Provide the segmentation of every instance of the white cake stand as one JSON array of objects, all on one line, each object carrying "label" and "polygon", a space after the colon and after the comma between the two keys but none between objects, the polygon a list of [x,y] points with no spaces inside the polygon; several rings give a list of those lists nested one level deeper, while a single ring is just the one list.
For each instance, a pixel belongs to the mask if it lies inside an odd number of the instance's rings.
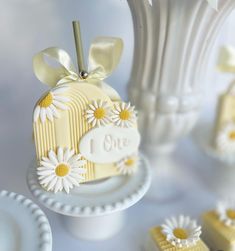
[{"label": "white cake stand", "polygon": [[203,151],[206,158],[204,162],[205,164],[201,169],[202,178],[205,180],[207,186],[220,197],[231,197],[235,198],[235,192],[234,194],[235,188],[235,155],[231,155],[225,154],[220,152],[214,148],[212,143],[213,131],[213,125],[209,123],[204,123],[198,127],[194,134],[194,137],[197,143]]},{"label": "white cake stand", "polygon": [[52,236],[50,226],[48,221],[45,215],[38,206],[28,199],[21,195],[12,192],[2,191],[0,193],[0,251],[52,251]]},{"label": "white cake stand", "polygon": [[67,229],[76,237],[88,240],[102,240],[107,239],[119,232],[124,223],[124,216],[123,211],[138,202],[146,193],[150,185],[151,181],[150,168],[145,158],[141,155],[140,160],[140,165],[137,172],[131,176],[122,176],[114,177],[100,181],[81,185],[80,187],[73,189],[69,195],[68,195],[63,192],[55,194],[44,190],[38,182],[36,172],[36,167],[29,167],[27,179],[29,188],[35,198],[47,208],[61,215],[63,221]]}]

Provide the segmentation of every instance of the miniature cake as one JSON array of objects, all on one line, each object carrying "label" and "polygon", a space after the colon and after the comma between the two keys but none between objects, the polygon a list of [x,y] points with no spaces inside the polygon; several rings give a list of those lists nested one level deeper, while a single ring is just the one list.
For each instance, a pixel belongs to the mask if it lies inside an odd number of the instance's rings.
[{"label": "miniature cake", "polygon": [[178,218],[172,217],[171,219],[167,219],[162,226],[155,227],[150,230],[150,237],[147,242],[146,251],[179,251],[177,250],[184,251],[210,251],[200,238],[201,232],[201,227],[196,224],[196,221],[190,219],[189,217],[179,216]]},{"label": "miniature cake", "polygon": [[203,238],[209,247],[218,250],[235,251],[235,201],[224,201],[218,203],[216,210],[211,211],[207,212],[203,215]]},{"label": "miniature cake", "polygon": [[219,98],[218,106],[217,111],[217,115],[215,125],[214,141],[213,143],[218,152],[225,154],[234,154],[235,152],[235,115],[234,111],[235,101],[235,92],[231,91],[234,89],[234,84],[232,84],[226,93],[221,95]]},{"label": "miniature cake", "polygon": [[[39,182],[46,190],[56,192],[64,190],[69,193],[70,189],[83,183],[118,175],[130,175],[138,168],[138,149],[140,142],[140,136],[137,127],[137,118],[135,108],[129,103],[122,102],[116,91],[103,82],[103,72],[107,67],[109,71],[113,66],[108,66],[106,60],[97,60],[99,66],[89,73],[84,75],[79,75],[74,77],[75,73],[71,73],[71,70],[67,71],[68,76],[61,75],[62,80],[60,80],[47,92],[39,99],[35,106],[33,118],[34,139],[36,148],[37,163],[38,163],[37,171]],[[98,44],[103,43],[102,39],[96,39],[91,49],[98,48],[99,56],[106,52]],[[106,38],[104,43],[113,43],[111,48],[115,49],[116,39],[112,38]],[[64,53],[62,58],[68,57],[67,53],[58,48],[60,54]],[[44,71],[35,71],[37,76],[40,80],[44,79],[39,75]],[[55,48],[52,48],[47,51],[54,55]],[[95,55],[91,50],[90,57]],[[41,60],[41,58],[36,57],[35,61]],[[97,61],[92,60],[93,66]],[[34,65],[38,66],[38,61]],[[103,61],[104,65],[100,67]]]}]

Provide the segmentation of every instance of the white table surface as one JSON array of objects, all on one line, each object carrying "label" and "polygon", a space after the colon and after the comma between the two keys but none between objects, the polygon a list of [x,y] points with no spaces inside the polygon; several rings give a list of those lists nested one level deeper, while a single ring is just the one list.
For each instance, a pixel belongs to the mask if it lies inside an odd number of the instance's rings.
[{"label": "white table surface", "polygon": [[[183,179],[183,183],[185,182],[187,189],[181,197],[174,201],[162,203],[151,201],[146,198],[131,208],[127,210],[126,217],[126,223],[121,232],[110,240],[97,242],[89,242],[75,239],[65,230],[60,220],[59,215],[50,212],[45,207],[41,207],[48,217],[52,229],[53,237],[53,251],[62,251],[66,250],[75,251],[79,250],[90,251],[95,251],[99,250],[106,251],[136,251],[141,250],[149,228],[155,225],[160,224],[165,217],[176,215],[182,213],[198,218],[202,212],[213,207],[215,202],[215,197],[200,180],[200,175],[203,165],[203,157],[200,152],[190,139],[181,142],[175,154],[177,162],[185,172],[185,176]],[[28,190],[25,176],[30,161],[23,156],[16,155],[9,159],[9,163],[24,163],[24,166],[15,166],[9,165],[0,176],[0,188],[18,192],[34,200]],[[33,145],[29,144],[23,144],[16,141],[14,145],[24,149],[28,147],[28,154],[29,160],[33,153]]]}]

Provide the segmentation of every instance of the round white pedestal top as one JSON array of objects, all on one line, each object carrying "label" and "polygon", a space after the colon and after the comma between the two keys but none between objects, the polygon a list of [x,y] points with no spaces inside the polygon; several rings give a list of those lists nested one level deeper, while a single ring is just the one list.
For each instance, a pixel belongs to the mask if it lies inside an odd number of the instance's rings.
[{"label": "round white pedestal top", "polygon": [[0,251],[52,251],[52,236],[50,226],[46,217],[39,207],[30,200],[21,195],[12,192],[2,191],[0,193]]},{"label": "round white pedestal top", "polygon": [[38,182],[35,164],[28,169],[28,185],[31,192],[38,200],[38,201],[51,210],[60,214],[77,217],[102,216],[129,208],[140,200],[146,193],[150,185],[151,180],[150,169],[147,161],[143,155],[140,155],[140,165],[137,172],[133,175],[129,176],[118,176],[109,178],[105,180],[83,184],[81,186],[74,189],[68,194],[62,192],[55,194],[54,193],[45,191]]}]

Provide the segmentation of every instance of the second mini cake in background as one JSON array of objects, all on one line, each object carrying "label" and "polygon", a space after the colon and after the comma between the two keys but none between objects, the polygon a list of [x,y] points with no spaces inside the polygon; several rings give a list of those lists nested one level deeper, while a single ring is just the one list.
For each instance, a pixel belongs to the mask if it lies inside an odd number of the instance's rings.
[{"label": "second mini cake in background", "polygon": [[222,201],[218,203],[216,209],[211,211],[206,212],[203,216],[203,238],[209,247],[214,250],[218,250],[231,251],[235,250],[235,200],[225,200],[227,201]]}]

